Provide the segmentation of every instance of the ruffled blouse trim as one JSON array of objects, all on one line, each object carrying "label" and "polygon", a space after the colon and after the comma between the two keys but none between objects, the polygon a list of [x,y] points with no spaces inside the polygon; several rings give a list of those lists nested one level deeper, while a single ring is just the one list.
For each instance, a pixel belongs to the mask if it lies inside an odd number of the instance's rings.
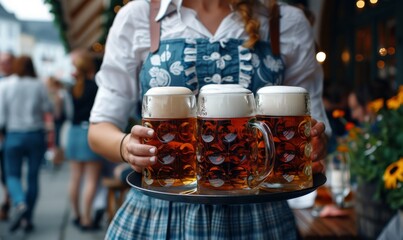
[{"label": "ruffled blouse trim", "polygon": [[198,89],[198,85],[199,85],[196,73],[196,66],[197,52],[196,43],[197,43],[195,39],[187,39],[185,40],[184,53],[184,62],[183,62],[186,80],[186,85],[187,85],[192,89]]},{"label": "ruffled blouse trim", "polygon": [[248,87],[250,86],[252,79],[253,71],[252,58],[252,54],[250,50],[251,49],[246,48],[241,45],[238,46],[239,60],[239,70],[240,68],[239,75],[239,84],[247,88]]}]

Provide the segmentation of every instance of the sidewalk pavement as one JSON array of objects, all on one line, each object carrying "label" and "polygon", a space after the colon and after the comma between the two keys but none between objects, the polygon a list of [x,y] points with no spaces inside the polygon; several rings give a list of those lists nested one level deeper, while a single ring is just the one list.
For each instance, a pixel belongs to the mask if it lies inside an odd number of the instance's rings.
[{"label": "sidewalk pavement", "polygon": [[[103,239],[107,228],[107,224],[106,220],[101,221],[101,230],[93,231],[83,232],[72,225],[72,214],[68,198],[68,188],[69,172],[70,170],[67,162],[64,162],[63,165],[58,168],[54,168],[51,166],[45,166],[41,169],[40,176],[40,191],[36,208],[34,214],[34,218],[33,222],[35,226],[34,231],[28,234],[24,233],[24,231],[20,229],[13,233],[8,232],[8,222],[4,221],[0,221],[0,240],[94,240],[98,240]],[[0,190],[0,199],[3,200],[4,194],[2,190]]]}]

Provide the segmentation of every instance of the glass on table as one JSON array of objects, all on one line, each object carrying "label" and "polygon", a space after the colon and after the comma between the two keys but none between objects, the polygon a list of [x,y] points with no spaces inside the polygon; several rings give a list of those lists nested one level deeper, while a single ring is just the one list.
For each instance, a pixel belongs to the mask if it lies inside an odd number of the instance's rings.
[{"label": "glass on table", "polygon": [[343,208],[350,207],[352,204],[351,194],[352,196],[352,190],[350,178],[350,170],[348,162],[348,154],[345,152],[337,152],[332,154],[329,154],[327,158],[326,169],[327,182],[326,184],[328,189],[331,194],[333,201],[338,207]]}]

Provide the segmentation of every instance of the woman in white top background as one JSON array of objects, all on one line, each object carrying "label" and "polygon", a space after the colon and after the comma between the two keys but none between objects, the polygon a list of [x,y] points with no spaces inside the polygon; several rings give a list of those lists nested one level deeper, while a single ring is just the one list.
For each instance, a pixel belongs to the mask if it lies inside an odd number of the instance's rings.
[{"label": "woman in white top background", "polygon": [[[47,147],[44,117],[45,113],[52,113],[53,109],[45,84],[37,78],[31,57],[21,56],[15,59],[13,66],[14,74],[0,82],[0,127],[5,127],[6,134],[4,145],[4,160],[7,185],[12,202],[15,208],[14,215],[10,222],[10,231],[14,231],[23,225],[25,232],[33,231],[33,213],[38,195],[39,191],[39,182],[38,178],[41,165],[43,163],[44,155]],[[24,190],[22,182],[22,166],[25,159],[28,167],[26,189]]]}]

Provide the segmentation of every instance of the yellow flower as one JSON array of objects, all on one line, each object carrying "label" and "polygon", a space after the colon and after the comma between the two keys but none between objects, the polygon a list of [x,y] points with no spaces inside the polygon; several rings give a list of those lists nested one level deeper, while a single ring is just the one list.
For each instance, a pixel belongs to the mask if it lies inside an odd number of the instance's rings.
[{"label": "yellow flower", "polygon": [[376,113],[382,108],[384,104],[384,100],[380,98],[378,99],[377,99],[373,101],[368,104],[369,109],[375,113]]},{"label": "yellow flower", "polygon": [[402,85],[399,89],[399,91],[397,95],[397,98],[400,104],[403,104],[403,87]]},{"label": "yellow flower", "polygon": [[351,140],[355,140],[357,139],[359,135],[363,134],[363,133],[360,128],[356,127],[354,127],[356,126],[352,123],[348,125],[348,129],[346,125],[346,129],[348,132],[348,136]]},{"label": "yellow flower", "polygon": [[399,108],[401,104],[399,101],[398,97],[395,96],[387,100],[387,105],[388,109],[395,110]]},{"label": "yellow flower", "polygon": [[337,146],[337,151],[343,153],[347,153],[349,150],[349,148],[345,145],[341,145]]},{"label": "yellow flower", "polygon": [[403,158],[400,158],[399,161],[393,163],[388,166],[385,171],[383,177],[384,182],[386,190],[387,189],[394,189],[397,187],[397,183],[398,181],[403,182]]},{"label": "yellow flower", "polygon": [[341,118],[345,116],[345,112],[343,110],[339,110],[337,109],[333,111],[332,114],[333,118]]}]

